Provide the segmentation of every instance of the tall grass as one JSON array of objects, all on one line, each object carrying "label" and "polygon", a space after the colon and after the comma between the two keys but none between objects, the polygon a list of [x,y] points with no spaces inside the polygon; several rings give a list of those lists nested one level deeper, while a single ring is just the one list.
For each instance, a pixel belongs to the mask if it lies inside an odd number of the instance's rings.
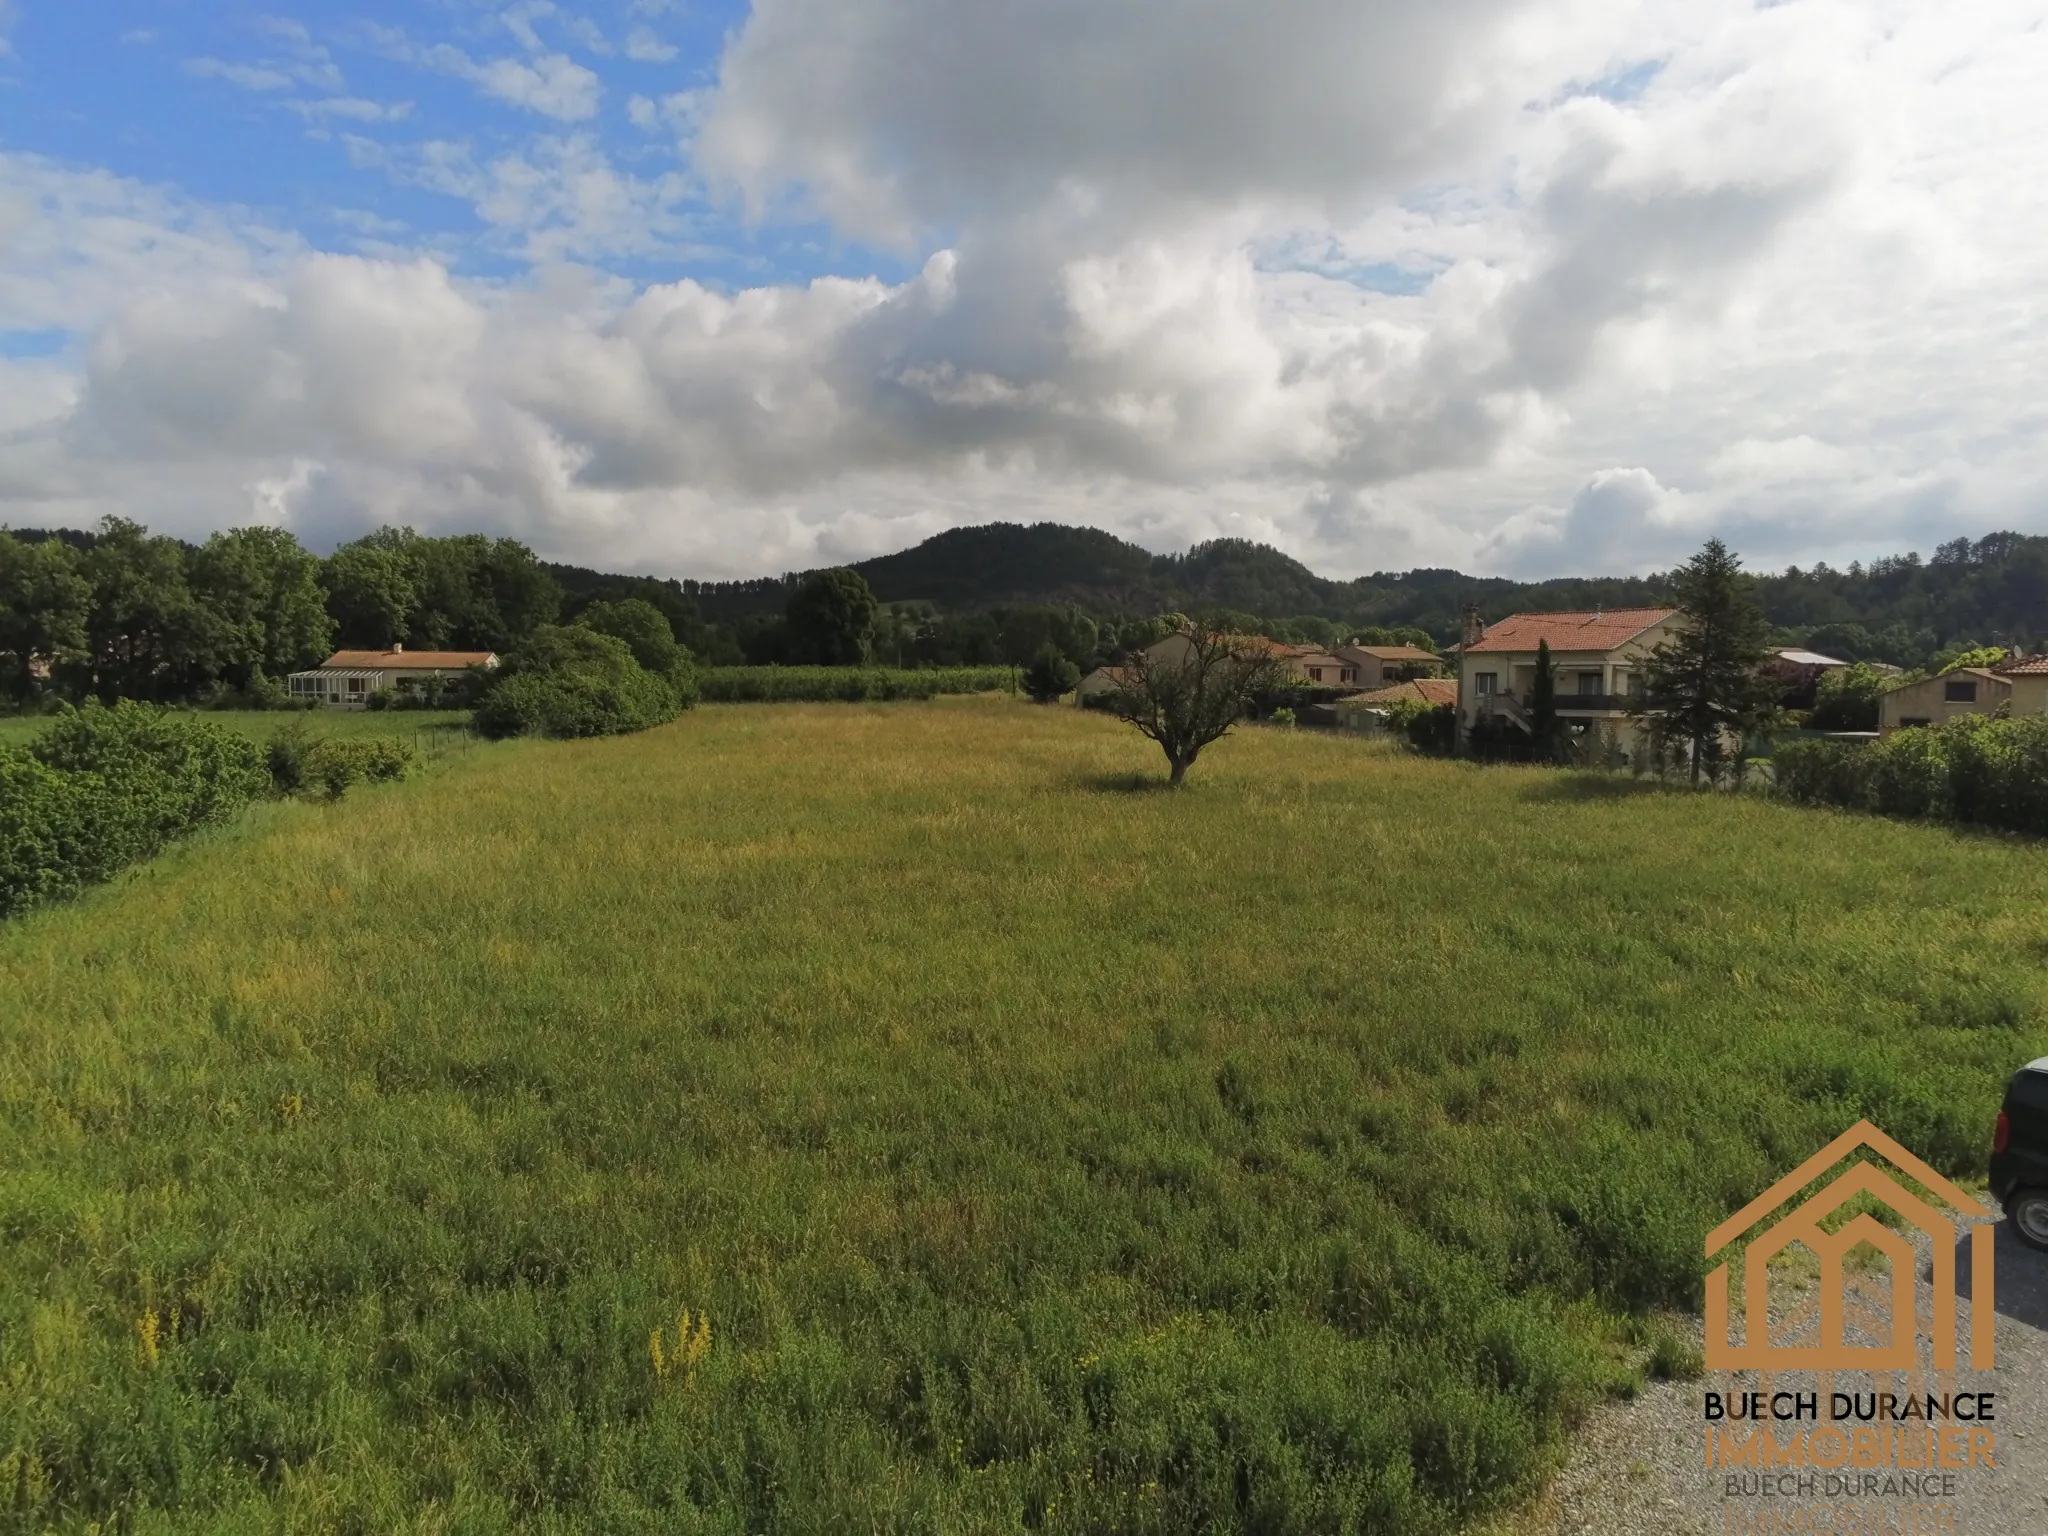
[{"label": "tall grass", "polygon": [[112,888],[0,932],[0,1506],[23,1529],[126,1517],[132,1529],[1445,1531],[1528,1490],[1578,1409],[1621,1379],[1612,1347],[1637,1310],[1694,1298],[1706,1227],[1861,1114],[1955,1174],[1976,1172],[2003,1076],[2042,1051],[2048,869],[2038,850],[1731,797],[1637,793],[1613,780],[1477,769],[1292,733],[1244,732],[1205,754],[1184,794],[1157,793],[1157,754],[1109,719],[995,698],[916,707],[713,708],[631,739],[509,745],[338,804],[271,804]]},{"label": "tall grass", "polygon": [[1015,692],[1019,670],[1005,666],[911,669],[812,666],[734,666],[704,669],[699,675],[704,702],[874,702],[932,698],[940,695]]}]

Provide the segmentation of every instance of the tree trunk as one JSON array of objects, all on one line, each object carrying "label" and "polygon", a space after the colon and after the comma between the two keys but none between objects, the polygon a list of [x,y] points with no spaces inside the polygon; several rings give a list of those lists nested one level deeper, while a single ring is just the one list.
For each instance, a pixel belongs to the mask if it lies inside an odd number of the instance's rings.
[{"label": "tree trunk", "polygon": [[1177,788],[1183,785],[1188,766],[1187,762],[1177,758],[1170,757],[1170,787]]}]

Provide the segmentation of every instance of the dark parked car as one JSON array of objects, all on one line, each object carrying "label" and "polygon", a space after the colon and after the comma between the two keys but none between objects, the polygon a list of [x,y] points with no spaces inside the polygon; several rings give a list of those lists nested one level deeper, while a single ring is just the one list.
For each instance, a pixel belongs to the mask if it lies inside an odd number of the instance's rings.
[{"label": "dark parked car", "polygon": [[2010,1082],[1996,1125],[1990,1171],[1990,1190],[2003,1206],[2022,1242],[2048,1252],[2048,1058],[2043,1058],[2018,1071]]}]

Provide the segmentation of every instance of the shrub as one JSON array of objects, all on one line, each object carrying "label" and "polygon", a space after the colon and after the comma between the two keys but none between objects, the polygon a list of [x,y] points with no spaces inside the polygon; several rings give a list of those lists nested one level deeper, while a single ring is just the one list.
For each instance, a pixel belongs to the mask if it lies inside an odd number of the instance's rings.
[{"label": "shrub", "polygon": [[1270,723],[1281,728],[1291,728],[1298,722],[1294,709],[1283,707],[1274,710],[1270,717]]},{"label": "shrub", "polygon": [[416,709],[441,710],[474,708],[492,681],[492,673],[480,667],[471,667],[460,673],[446,676],[425,676],[415,679],[400,679],[391,707],[401,710]]},{"label": "shrub", "polygon": [[302,719],[293,721],[275,731],[266,747],[266,760],[274,792],[282,795],[294,793],[303,788],[306,781],[306,758],[315,743]]},{"label": "shrub", "polygon": [[395,701],[395,692],[389,688],[380,688],[371,691],[366,698],[365,705],[369,711],[383,711],[392,708]]},{"label": "shrub", "polygon": [[357,782],[387,782],[402,779],[416,760],[409,744],[392,738],[370,737],[352,738],[330,737],[315,741],[303,754],[299,787],[318,785],[330,799],[339,799]]},{"label": "shrub", "polygon": [[1036,703],[1047,704],[1055,702],[1075,687],[1080,677],[1080,671],[1050,640],[1040,646],[1023,675],[1024,690]]},{"label": "shrub", "polygon": [[695,702],[694,678],[679,668],[675,680],[658,676],[639,665],[625,641],[582,627],[541,626],[507,664],[506,675],[493,686],[476,709],[477,730],[492,738],[532,734],[561,739],[588,737],[637,731],[665,722]]},{"label": "shrub", "polygon": [[1895,681],[1894,677],[1865,662],[1824,672],[1817,685],[1815,705],[1806,722],[1812,729],[1840,731],[1871,731],[1878,728],[1881,696]]},{"label": "shrub", "polygon": [[1947,815],[1948,768],[1946,731],[1911,729],[1896,732],[1872,747],[1868,768],[1869,807],[1885,815],[1912,818]]},{"label": "shrub", "polygon": [[1404,736],[1417,751],[1433,755],[1447,755],[1454,749],[1456,736],[1456,711],[1453,705],[1430,705],[1419,699],[1402,699],[1390,705],[1387,711],[1387,728]]},{"label": "shrub", "polygon": [[1867,748],[1851,743],[1801,739],[1777,746],[1771,760],[1777,789],[1785,797],[1801,804],[1867,808],[1869,800],[1868,774],[1871,757]]},{"label": "shrub", "polygon": [[1869,810],[1895,817],[1940,819],[2048,836],[2048,716],[2011,719],[1965,715],[1934,727],[1900,730],[1869,746],[1831,742],[1796,742],[1780,747],[1773,760],[1778,791],[1795,802]]},{"label": "shrub", "polygon": [[701,675],[701,697],[708,702],[867,702],[929,698],[943,694],[1000,692],[1012,688],[1016,674],[1008,667],[941,668],[917,670],[813,666],[749,666],[708,668]]},{"label": "shrub", "polygon": [[209,723],[138,703],[123,702],[110,708],[96,704],[66,712],[28,748],[0,751],[0,917],[71,894],[155,853],[169,842],[204,825],[224,822],[270,786],[263,752],[252,743]]}]

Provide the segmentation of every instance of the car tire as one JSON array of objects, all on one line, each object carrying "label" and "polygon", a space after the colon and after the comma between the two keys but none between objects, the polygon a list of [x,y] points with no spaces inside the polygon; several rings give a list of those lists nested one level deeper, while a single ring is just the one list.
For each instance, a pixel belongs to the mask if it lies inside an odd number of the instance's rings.
[{"label": "car tire", "polygon": [[2024,1244],[2048,1253],[2048,1189],[2027,1189],[2015,1192],[2006,1205],[2006,1212],[2012,1223],[2015,1233]]}]

